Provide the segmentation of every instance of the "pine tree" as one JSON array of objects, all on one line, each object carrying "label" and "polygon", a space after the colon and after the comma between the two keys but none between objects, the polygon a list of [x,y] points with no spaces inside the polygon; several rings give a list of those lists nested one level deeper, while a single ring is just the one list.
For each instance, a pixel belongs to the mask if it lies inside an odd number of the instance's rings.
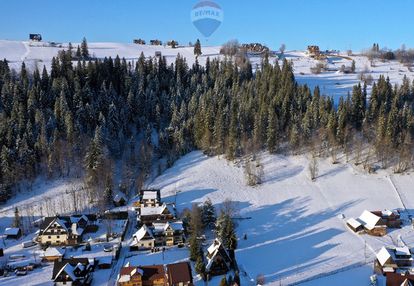
[{"label": "pine tree", "polygon": [[19,211],[17,207],[15,207],[14,215],[13,224],[12,224],[14,228],[21,228],[22,224],[22,220],[20,216]]},{"label": "pine tree", "polygon": [[196,273],[203,275],[205,272],[205,264],[203,260],[203,256],[202,255],[198,255],[197,259],[196,260],[195,269]]},{"label": "pine tree", "polygon": [[225,276],[224,275],[220,282],[219,286],[229,286],[228,282],[227,281],[227,277]]},{"label": "pine tree", "polygon": [[215,209],[214,206],[209,198],[204,202],[204,203],[202,207],[202,220],[204,228],[210,227],[214,226],[216,219]]},{"label": "pine tree", "polygon": [[81,55],[82,59],[89,59],[89,55],[90,57],[87,41],[85,37],[84,37],[82,41],[80,49],[81,51]]},{"label": "pine tree", "polygon": [[351,72],[354,73],[355,73],[356,69],[356,65],[355,60],[352,60],[351,68]]},{"label": "pine tree", "polygon": [[197,58],[198,57],[202,54],[201,48],[201,44],[199,39],[198,38],[194,46],[194,56],[195,54]]}]

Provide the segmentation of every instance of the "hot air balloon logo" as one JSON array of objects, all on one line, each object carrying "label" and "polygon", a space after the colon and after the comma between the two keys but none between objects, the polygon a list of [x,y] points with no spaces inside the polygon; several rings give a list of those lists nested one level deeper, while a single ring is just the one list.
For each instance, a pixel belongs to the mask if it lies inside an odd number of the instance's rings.
[{"label": "hot air balloon logo", "polygon": [[211,36],[217,29],[223,21],[223,11],[219,5],[212,1],[201,1],[196,4],[193,8],[191,12],[191,19],[194,25],[199,31],[202,34],[207,38]]}]

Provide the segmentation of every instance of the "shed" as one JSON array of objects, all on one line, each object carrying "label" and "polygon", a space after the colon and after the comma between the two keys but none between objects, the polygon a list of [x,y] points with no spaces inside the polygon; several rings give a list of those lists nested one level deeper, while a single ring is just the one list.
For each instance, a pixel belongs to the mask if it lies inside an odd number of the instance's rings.
[{"label": "shed", "polygon": [[48,247],[44,253],[40,255],[43,261],[52,262],[57,261],[61,261],[64,256],[65,252],[65,249],[61,248],[53,247]]},{"label": "shed", "polygon": [[20,228],[6,228],[4,234],[6,237],[6,239],[17,239],[21,237],[22,233]]},{"label": "shed", "polygon": [[354,231],[354,232],[358,232],[362,230],[363,230],[363,225],[357,220],[353,218],[350,218],[347,222],[348,227]]}]

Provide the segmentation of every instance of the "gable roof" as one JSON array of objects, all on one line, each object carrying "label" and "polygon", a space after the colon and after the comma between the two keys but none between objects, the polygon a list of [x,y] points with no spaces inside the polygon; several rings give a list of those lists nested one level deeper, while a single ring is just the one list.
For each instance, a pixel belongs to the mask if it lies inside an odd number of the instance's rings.
[{"label": "gable roof", "polygon": [[349,224],[352,228],[356,229],[361,226],[363,225],[360,222],[353,218],[351,218],[347,220],[347,224]]},{"label": "gable roof", "polygon": [[406,275],[399,273],[387,273],[386,276],[386,286],[410,286],[414,285],[414,275],[404,274]]},{"label": "gable roof", "polygon": [[15,236],[19,234],[21,232],[20,228],[6,228],[4,234],[4,235],[8,236],[9,235]]},{"label": "gable roof", "polygon": [[52,275],[52,280],[54,280],[60,271],[64,268],[66,264],[69,264],[74,267],[80,263],[81,264],[86,266],[90,264],[88,258],[72,258],[68,259],[64,259],[61,261],[55,261],[54,263]]},{"label": "gable roof", "polygon": [[165,273],[164,266],[162,265],[154,265],[150,266],[139,266],[138,268],[142,269],[143,273],[143,280],[152,281],[159,279],[165,279]]},{"label": "gable roof", "polygon": [[167,269],[168,277],[170,284],[177,284],[180,282],[188,282],[192,283],[192,274],[191,267],[189,263],[190,262],[182,262],[178,263],[170,264],[167,265]]},{"label": "gable roof", "polygon": [[216,238],[211,246],[208,247],[206,256],[208,261],[207,260],[206,270],[208,271],[211,267],[214,261],[215,257],[219,254],[222,256],[225,261],[229,262],[232,260],[231,259],[227,251],[220,240],[217,238]]},{"label": "gable roof", "polygon": [[147,234],[153,239],[154,239],[153,234],[150,228],[148,227],[144,224],[132,237],[138,241],[142,240],[145,236]]},{"label": "gable roof", "polygon": [[378,253],[377,252],[376,257],[382,267],[386,263],[388,259],[392,258],[392,254],[388,248],[384,247],[382,247]]},{"label": "gable roof", "polygon": [[53,256],[62,257],[65,253],[65,249],[61,248],[52,247],[48,247],[43,253],[41,256],[44,257],[55,257]]},{"label": "gable roof", "polygon": [[170,205],[164,203],[160,206],[152,207],[141,207],[140,214],[142,216],[154,215],[169,214],[173,214],[173,211]]},{"label": "gable roof", "polygon": [[365,210],[358,219],[364,227],[368,229],[368,230],[372,230],[377,224],[381,218],[373,213],[366,210]]}]

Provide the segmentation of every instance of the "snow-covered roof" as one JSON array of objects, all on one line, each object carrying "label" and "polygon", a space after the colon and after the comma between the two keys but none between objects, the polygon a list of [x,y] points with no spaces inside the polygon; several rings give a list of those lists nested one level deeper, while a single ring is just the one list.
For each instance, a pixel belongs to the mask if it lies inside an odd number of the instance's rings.
[{"label": "snow-covered roof", "polygon": [[7,235],[18,235],[20,231],[20,229],[18,228],[6,228],[4,234]]},{"label": "snow-covered roof", "polygon": [[227,256],[227,257],[231,257],[228,254],[226,249],[222,246],[222,242],[218,239],[216,238],[212,244],[212,245],[209,246],[207,250],[207,259],[206,270],[209,271],[214,261],[214,258],[218,253],[221,247],[223,247],[222,248]]},{"label": "snow-covered roof", "polygon": [[363,225],[360,222],[353,218],[351,218],[347,220],[347,224],[349,224],[352,228],[356,229],[361,226]]},{"label": "snow-covered roof", "polygon": [[149,228],[144,224],[132,237],[138,241],[142,240],[147,233],[152,238],[153,238],[153,234],[150,228]]},{"label": "snow-covered roof", "polygon": [[141,210],[140,215],[159,215],[163,213],[165,209],[168,209],[171,214],[173,213],[172,207],[164,203],[160,206],[152,207],[141,207]]},{"label": "snow-covered roof", "polygon": [[53,247],[48,247],[41,256],[42,257],[46,257],[63,256],[65,253],[65,249]]},{"label": "snow-covered roof", "polygon": [[75,274],[74,273],[75,267],[74,267],[68,263],[66,263],[64,267],[62,267],[55,277],[58,277],[62,271],[66,271],[64,272],[70,277],[72,281],[75,281],[77,279]]},{"label": "snow-covered roof", "polygon": [[392,257],[392,255],[390,251],[386,247],[382,247],[380,251],[377,253],[376,257],[382,267],[385,264],[388,259]]},{"label": "snow-covered roof", "polygon": [[401,256],[410,256],[411,254],[410,249],[406,246],[402,247],[397,247],[395,250],[395,254]]},{"label": "snow-covered roof", "polygon": [[369,229],[367,230],[372,230],[377,224],[381,218],[373,213],[366,210],[365,210],[358,219],[360,221],[361,221],[365,228]]},{"label": "snow-covered roof", "polygon": [[72,233],[79,236],[83,234],[84,230],[84,228],[80,227],[79,228],[77,223],[72,223],[71,228]]},{"label": "snow-covered roof", "polygon": [[142,199],[147,200],[154,200],[158,198],[157,191],[144,191],[143,194]]}]

